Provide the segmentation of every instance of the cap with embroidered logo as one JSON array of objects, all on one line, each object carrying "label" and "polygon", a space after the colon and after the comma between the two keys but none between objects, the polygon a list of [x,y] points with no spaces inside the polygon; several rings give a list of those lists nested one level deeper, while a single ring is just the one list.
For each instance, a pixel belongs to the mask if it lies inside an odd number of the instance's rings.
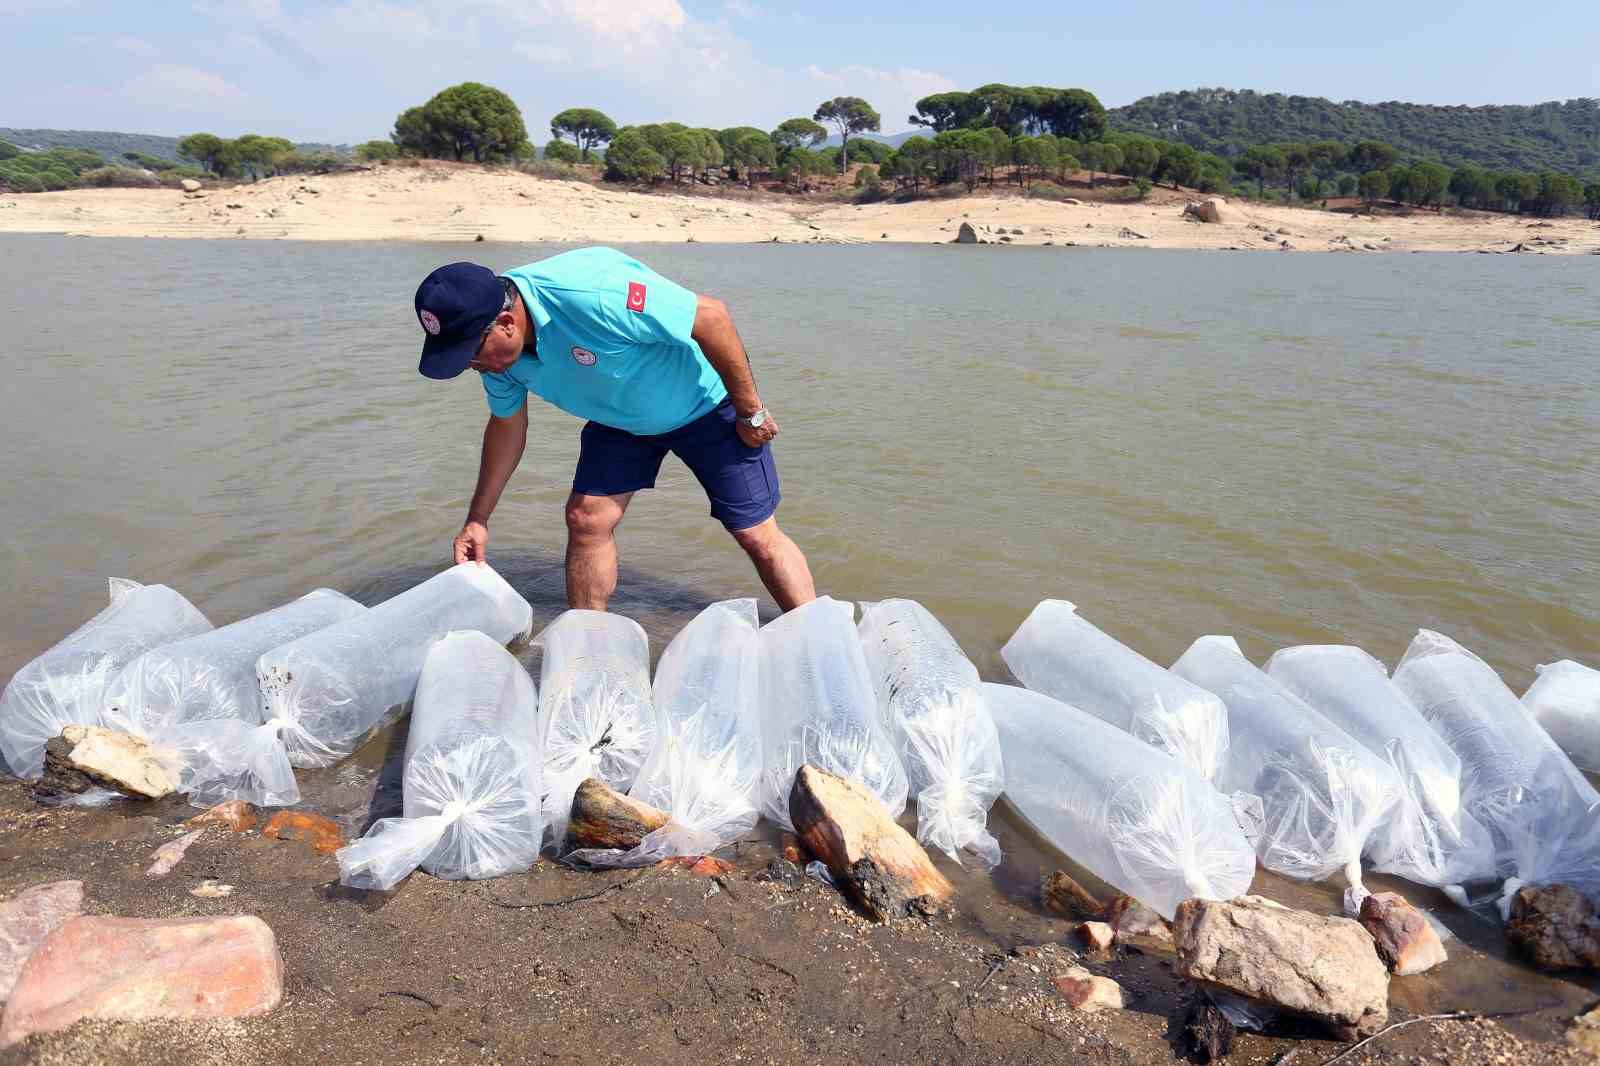
[{"label": "cap with embroidered logo", "polygon": [[488,268],[469,262],[457,262],[438,268],[428,275],[415,291],[414,306],[418,320],[425,334],[419,367],[420,373],[430,378],[443,380],[453,378],[467,369],[486,331],[502,309],[505,290],[499,278]]}]

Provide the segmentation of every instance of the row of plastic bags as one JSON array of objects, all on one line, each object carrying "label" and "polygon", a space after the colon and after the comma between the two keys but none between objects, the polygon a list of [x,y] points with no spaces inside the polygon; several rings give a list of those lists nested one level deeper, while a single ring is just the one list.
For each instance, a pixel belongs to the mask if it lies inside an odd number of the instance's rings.
[{"label": "row of plastic bags", "polygon": [[[1154,748],[1210,785],[1227,804],[1193,802],[1215,822],[1204,827],[1212,836],[1239,831],[1266,868],[1305,880],[1344,872],[1347,908],[1356,909],[1363,895],[1361,859],[1379,870],[1443,888],[1465,902],[1464,883],[1508,878],[1503,899],[1524,881],[1564,881],[1593,892],[1600,888],[1600,854],[1592,817],[1600,797],[1538,722],[1550,723],[1571,750],[1600,755],[1600,673],[1567,661],[1544,669],[1523,705],[1483,661],[1439,633],[1421,631],[1391,679],[1378,661],[1354,646],[1313,646],[1280,650],[1262,670],[1248,661],[1229,637],[1200,637],[1168,672],[1091,625],[1063,600],[1038,605],[1001,653],[1023,684],[1061,701],[1022,732],[1008,731],[1007,715],[991,696],[1008,770],[1007,794],[1034,821],[1067,820],[1044,833],[1098,876],[1160,908],[1237,875],[1229,847],[1207,854],[1182,851],[1182,835],[1196,828],[1153,817],[1136,830],[1128,818],[1125,767],[1076,766],[1106,798],[1097,808],[1079,807],[1069,789],[1030,778],[1044,729],[1064,754],[1109,742],[1084,720],[1091,715]],[[1155,811],[1180,786],[1172,764],[1160,764],[1160,781],[1141,778],[1137,788]],[[1037,772],[1071,759],[1053,754]]]},{"label": "row of plastic bags", "polygon": [[[578,610],[564,612],[533,641],[543,653],[538,690],[508,655],[499,668],[522,676],[516,685],[491,685],[480,695],[441,679],[487,668],[447,639],[430,652],[416,699],[405,773],[405,817],[381,821],[366,838],[340,852],[342,879],[353,886],[389,888],[420,864],[440,876],[484,876],[534,860],[540,832],[527,832],[523,804],[488,804],[483,797],[511,791],[502,767],[485,759],[471,760],[416,739],[439,732],[438,719],[472,721],[472,736],[491,736],[509,720],[538,721],[534,736],[543,782],[522,784],[520,796],[542,793],[541,818],[557,848],[564,846],[575,790],[591,776],[669,814],[669,822],[628,851],[585,849],[569,853],[567,861],[595,866],[641,866],[671,855],[709,853],[752,828],[762,814],[789,828],[788,795],[800,766],[810,764],[864,784],[893,813],[904,809],[910,789],[918,790],[919,837],[959,859],[964,850],[991,864],[999,860],[999,847],[986,830],[987,814],[1002,785],[998,739],[982,700],[976,670],[931,614],[910,600],[868,605],[858,632],[852,605],[824,597],[759,628],[754,599],[713,603],[678,633],[663,654],[651,685],[646,635],[636,623],[615,614]],[[496,811],[508,813],[514,824],[497,826]],[[478,698],[484,709],[461,706]],[[476,764],[486,777],[470,779]]]},{"label": "row of plastic bags", "polygon": [[291,767],[327,766],[350,754],[364,737],[393,717],[411,698],[429,645],[452,629],[478,629],[503,642],[528,633],[532,607],[489,567],[458,565],[370,609],[332,590],[319,589],[285,605],[217,629],[186,599],[167,586],[113,580],[111,605],[17,673],[0,697],[0,749],[12,771],[29,778],[42,772],[44,745],[69,724],[100,725],[146,738],[175,757],[180,788],[199,804],[240,797],[264,805],[291,805],[299,796]]}]

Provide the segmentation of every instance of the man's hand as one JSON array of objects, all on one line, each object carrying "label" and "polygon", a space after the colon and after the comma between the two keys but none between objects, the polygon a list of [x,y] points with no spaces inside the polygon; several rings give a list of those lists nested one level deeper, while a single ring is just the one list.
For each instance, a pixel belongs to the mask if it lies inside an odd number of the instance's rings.
[{"label": "man's hand", "polygon": [[453,542],[454,560],[457,565],[467,562],[486,563],[486,550],[488,539],[488,530],[486,524],[476,521],[468,520]]},{"label": "man's hand", "polygon": [[750,427],[741,417],[736,423],[736,430],[739,437],[746,446],[756,448],[774,439],[778,434],[778,425],[769,412],[768,417],[760,427]]}]

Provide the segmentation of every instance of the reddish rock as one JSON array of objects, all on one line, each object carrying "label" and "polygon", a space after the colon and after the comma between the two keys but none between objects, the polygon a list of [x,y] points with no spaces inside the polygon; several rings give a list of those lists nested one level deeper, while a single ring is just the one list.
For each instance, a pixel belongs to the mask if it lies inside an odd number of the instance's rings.
[{"label": "reddish rock", "polygon": [[259,821],[258,812],[255,806],[245,800],[231,800],[216,805],[186,821],[185,826],[191,828],[201,828],[212,825],[219,825],[236,832],[245,832],[255,828]]},{"label": "reddish rock", "polygon": [[164,878],[183,858],[187,850],[202,834],[203,830],[195,830],[158,848],[153,857],[154,861],[146,871],[146,876],[155,879]]},{"label": "reddish rock", "polygon": [[780,836],[781,855],[784,860],[803,868],[811,860],[797,834],[787,831],[781,831]]},{"label": "reddish rock", "polygon": [[1101,902],[1064,871],[1058,870],[1046,876],[1041,882],[1040,891],[1041,903],[1045,909],[1059,916],[1069,918],[1092,918],[1100,915],[1104,907]]},{"label": "reddish rock", "polygon": [[1053,984],[1072,1009],[1088,1012],[1093,1012],[1103,1009],[1121,1009],[1123,1005],[1122,989],[1118,983],[1108,978],[1094,975],[1080,967],[1072,967],[1063,973],[1055,975],[1051,978]]},{"label": "reddish rock", "polygon": [[284,810],[276,813],[270,818],[262,831],[262,836],[284,840],[308,840],[317,852],[330,855],[345,845],[339,826],[326,817],[299,811]]},{"label": "reddish rock", "polygon": [[0,905],[0,1004],[7,999],[28,957],[49,934],[66,921],[79,915],[82,908],[83,886],[81,881],[71,880],[37,885],[22,891]]},{"label": "reddish rock", "polygon": [[683,868],[696,875],[705,877],[722,876],[731,876],[734,872],[734,867],[724,860],[710,856],[679,856],[663,860],[659,865]]},{"label": "reddish rock", "polygon": [[63,924],[40,945],[25,965],[0,1020],[0,1047],[7,1047],[34,1033],[60,1030],[86,1018],[120,1020],[238,1017],[265,1013],[277,1005],[282,995],[282,964],[272,931],[256,917],[241,916],[201,920],[77,917]]},{"label": "reddish rock", "polygon": [[1104,920],[1113,930],[1115,943],[1136,947],[1166,951],[1173,951],[1173,935],[1171,925],[1155,911],[1130,896],[1124,894],[1113,898],[1106,906],[1104,912]]},{"label": "reddish rock", "polygon": [[1361,904],[1359,922],[1372,936],[1379,955],[1392,973],[1402,976],[1421,973],[1445,961],[1447,956],[1439,936],[1423,914],[1397,893],[1386,892],[1369,895]]},{"label": "reddish rock", "polygon": [[1600,969],[1600,922],[1594,904],[1578,890],[1562,884],[1521,887],[1513,897],[1506,933],[1507,941],[1527,954],[1539,967],[1547,969]]},{"label": "reddish rock", "polygon": [[1111,926],[1104,922],[1081,922],[1076,929],[1079,936],[1089,950],[1097,954],[1105,954],[1109,952],[1114,942],[1115,933]]}]

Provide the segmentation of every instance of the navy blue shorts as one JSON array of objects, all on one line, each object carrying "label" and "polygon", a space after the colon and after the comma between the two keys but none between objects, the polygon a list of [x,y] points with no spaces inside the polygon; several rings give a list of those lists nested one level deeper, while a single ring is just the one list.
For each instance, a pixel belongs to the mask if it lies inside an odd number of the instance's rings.
[{"label": "navy blue shorts", "polygon": [[780,501],[780,486],[769,443],[754,449],[744,444],[736,432],[736,413],[730,400],[681,428],[659,435],[639,436],[591,421],[581,431],[581,449],[573,484],[575,494],[610,496],[654,487],[662,460],[669,451],[683,461],[704,488],[711,505],[710,513],[733,533],[754,527],[774,515]]}]

